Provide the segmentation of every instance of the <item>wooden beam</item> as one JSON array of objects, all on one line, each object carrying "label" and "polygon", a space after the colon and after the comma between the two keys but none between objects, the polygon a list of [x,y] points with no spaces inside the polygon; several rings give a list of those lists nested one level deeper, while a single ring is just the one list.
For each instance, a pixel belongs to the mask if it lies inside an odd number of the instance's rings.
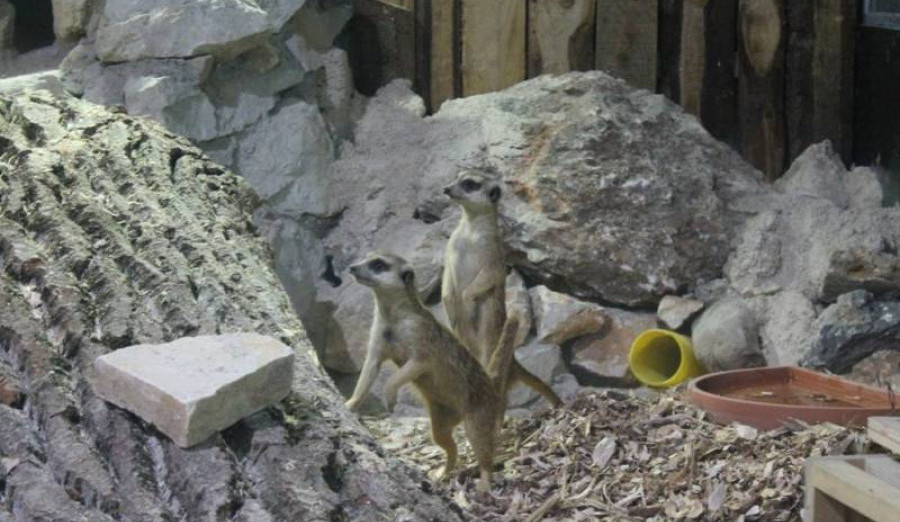
[{"label": "wooden beam", "polygon": [[847,164],[851,163],[852,149],[853,105],[854,93],[853,89],[856,24],[856,2],[852,0],[818,0],[815,4],[814,17],[815,41],[812,60],[813,114],[812,142],[831,139],[835,149]]},{"label": "wooden beam", "polygon": [[708,0],[704,13],[705,53],[705,63],[700,112],[703,125],[713,136],[733,146],[737,146],[737,83],[736,70],[737,40],[737,2],[733,0]]},{"label": "wooden beam", "polygon": [[[811,520],[815,522],[834,520],[841,514],[837,502],[876,522],[893,522],[900,511],[900,465],[887,455],[871,455],[867,456],[827,457],[812,458],[808,461],[806,469],[806,491],[807,505],[811,510]],[[849,517],[839,520],[853,520]]]},{"label": "wooden beam", "polygon": [[881,446],[895,454],[900,456],[900,417],[870,417],[868,420],[868,437],[875,443]]},{"label": "wooden beam", "polygon": [[657,0],[597,0],[596,15],[596,68],[617,77],[624,79],[636,87],[655,90],[657,85],[657,57],[658,15],[659,5]]},{"label": "wooden beam", "polygon": [[529,0],[528,19],[528,76],[533,77],[542,74],[560,74],[575,70],[591,70],[594,66],[594,50],[595,0]]},{"label": "wooden beam", "polygon": [[705,10],[708,0],[683,0],[681,40],[679,58],[680,98],[679,102],[686,111],[700,118],[703,83],[706,67],[705,24]]},{"label": "wooden beam", "polygon": [[391,3],[380,0],[353,0],[353,16],[348,24],[349,33],[352,40],[350,56],[353,61],[354,82],[358,90],[366,95],[372,95],[380,87],[397,78],[405,78],[416,82],[416,51],[415,20],[410,0],[395,0]]},{"label": "wooden beam", "polygon": [[673,101],[680,102],[681,98],[680,62],[683,4],[683,0],[659,0],[658,7],[658,41],[656,90]]},{"label": "wooden beam", "polygon": [[430,109],[436,111],[443,102],[454,97],[455,79],[455,48],[454,23],[456,4],[456,0],[424,0],[430,4],[431,18],[430,51],[431,55],[430,64]]},{"label": "wooden beam", "polygon": [[462,14],[461,38],[462,42],[462,94],[466,96],[504,89],[524,79],[526,71],[526,0],[461,0]]},{"label": "wooden beam", "polygon": [[774,180],[783,173],[785,166],[784,40],[783,29],[784,0],[740,0],[738,16],[739,36],[739,87],[738,91],[739,115],[740,150],[745,159],[761,170],[770,179]]}]

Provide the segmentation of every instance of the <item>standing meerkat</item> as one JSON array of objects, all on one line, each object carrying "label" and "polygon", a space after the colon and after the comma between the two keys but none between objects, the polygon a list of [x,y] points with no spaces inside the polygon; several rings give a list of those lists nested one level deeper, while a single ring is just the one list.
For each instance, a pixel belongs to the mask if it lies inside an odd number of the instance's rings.
[{"label": "standing meerkat", "polygon": [[430,415],[433,439],[446,453],[448,458],[441,477],[448,478],[456,464],[457,450],[452,433],[455,426],[462,422],[481,471],[478,489],[483,492],[489,490],[496,442],[503,421],[506,405],[505,389],[509,363],[513,358],[515,333],[519,322],[514,318],[505,327],[494,356],[484,369],[454,335],[427,310],[419,299],[414,282],[414,272],[405,260],[395,255],[375,252],[349,268],[359,283],[371,288],[375,297],[375,311],[365,361],[354,392],[346,404],[349,409],[355,409],[370,390],[382,362],[389,359],[400,368],[386,383],[384,393],[389,409],[393,408],[400,387],[410,382],[419,390]]},{"label": "standing meerkat", "polygon": [[[502,192],[500,183],[476,171],[461,171],[455,182],[445,188],[443,192],[462,208],[462,216],[445,249],[441,296],[452,330],[475,357],[483,364],[488,363],[499,340],[507,319],[505,295],[506,268],[498,222],[498,206]],[[556,407],[562,402],[552,388],[523,367],[514,358],[510,365],[507,384],[519,381],[535,390]]]}]

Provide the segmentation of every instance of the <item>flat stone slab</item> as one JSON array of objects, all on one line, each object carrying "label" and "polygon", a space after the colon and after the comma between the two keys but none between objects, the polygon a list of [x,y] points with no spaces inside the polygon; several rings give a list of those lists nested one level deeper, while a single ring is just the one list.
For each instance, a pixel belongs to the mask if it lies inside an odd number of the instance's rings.
[{"label": "flat stone slab", "polygon": [[94,389],[102,399],[130,411],[154,425],[181,447],[192,446],[249,415],[283,399],[290,391],[293,374],[294,350],[273,338],[256,334],[228,334],[216,336],[185,337],[167,344],[130,346],[97,358],[95,365]]}]

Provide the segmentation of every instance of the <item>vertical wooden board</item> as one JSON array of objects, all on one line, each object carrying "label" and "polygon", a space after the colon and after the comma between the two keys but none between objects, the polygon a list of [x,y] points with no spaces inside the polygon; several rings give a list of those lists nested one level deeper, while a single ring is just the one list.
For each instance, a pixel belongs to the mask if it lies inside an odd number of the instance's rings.
[{"label": "vertical wooden board", "polygon": [[704,127],[715,137],[733,146],[737,146],[737,80],[736,73],[737,33],[737,0],[709,0],[706,6],[704,15],[705,25],[705,66],[701,98],[701,117]]},{"label": "vertical wooden board", "polygon": [[352,36],[348,53],[354,73],[354,84],[359,91],[366,95],[372,95],[377,89],[396,78],[404,78],[415,81],[416,77],[416,60],[415,23],[413,11],[407,8],[405,3],[393,4],[378,0],[353,0],[353,16],[348,23],[348,33]]},{"label": "vertical wooden board", "polygon": [[784,0],[740,0],[738,17],[739,35],[739,116],[740,150],[745,159],[764,172],[769,179],[775,179],[783,173],[785,165],[784,76],[784,33],[783,28]]},{"label": "vertical wooden board", "polygon": [[682,26],[683,0],[659,0],[658,9],[658,42],[656,91],[676,102],[680,102],[680,73],[679,75]]},{"label": "vertical wooden board", "polygon": [[812,85],[813,89],[812,142],[831,139],[835,149],[849,165],[852,153],[854,51],[854,42],[856,34],[856,2],[852,0],[817,0],[815,4],[813,22],[815,38],[812,56]]},{"label": "vertical wooden board", "polygon": [[706,67],[705,30],[705,8],[708,0],[683,0],[681,40],[679,59],[680,103],[685,110],[699,118],[702,114],[701,107],[703,80]]},{"label": "vertical wooden board", "polygon": [[465,96],[504,89],[524,79],[526,70],[526,0],[461,0],[461,35],[462,55],[461,59],[462,93]]},{"label": "vertical wooden board", "polygon": [[813,96],[812,65],[815,36],[813,21],[813,14],[815,3],[808,0],[786,0],[786,16],[787,24],[790,29],[787,39],[787,46],[785,50],[785,100],[787,143],[787,162],[791,161],[798,156],[812,143],[813,111]]},{"label": "vertical wooden board", "polygon": [[455,81],[454,76],[455,63],[454,30],[454,23],[456,2],[452,0],[426,0],[431,6],[430,59],[430,106],[431,110],[437,110],[444,101],[453,98]]},{"label": "vertical wooden board", "polygon": [[596,68],[617,77],[623,78],[636,87],[655,90],[657,85],[658,0],[597,0],[596,13]]},{"label": "vertical wooden board", "polygon": [[528,76],[533,77],[542,74],[560,74],[575,70],[591,70],[594,66],[594,48],[595,0],[529,0],[528,19]]}]

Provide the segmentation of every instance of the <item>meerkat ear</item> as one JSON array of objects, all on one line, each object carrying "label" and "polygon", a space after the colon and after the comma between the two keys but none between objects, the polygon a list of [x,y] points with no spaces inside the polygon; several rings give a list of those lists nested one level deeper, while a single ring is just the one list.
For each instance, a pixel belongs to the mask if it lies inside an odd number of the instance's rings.
[{"label": "meerkat ear", "polygon": [[414,271],[410,268],[405,268],[401,271],[400,276],[405,285],[412,285],[414,281]]},{"label": "meerkat ear", "polygon": [[496,203],[498,202],[501,196],[501,191],[500,187],[496,186],[491,188],[488,195],[491,202]]}]

